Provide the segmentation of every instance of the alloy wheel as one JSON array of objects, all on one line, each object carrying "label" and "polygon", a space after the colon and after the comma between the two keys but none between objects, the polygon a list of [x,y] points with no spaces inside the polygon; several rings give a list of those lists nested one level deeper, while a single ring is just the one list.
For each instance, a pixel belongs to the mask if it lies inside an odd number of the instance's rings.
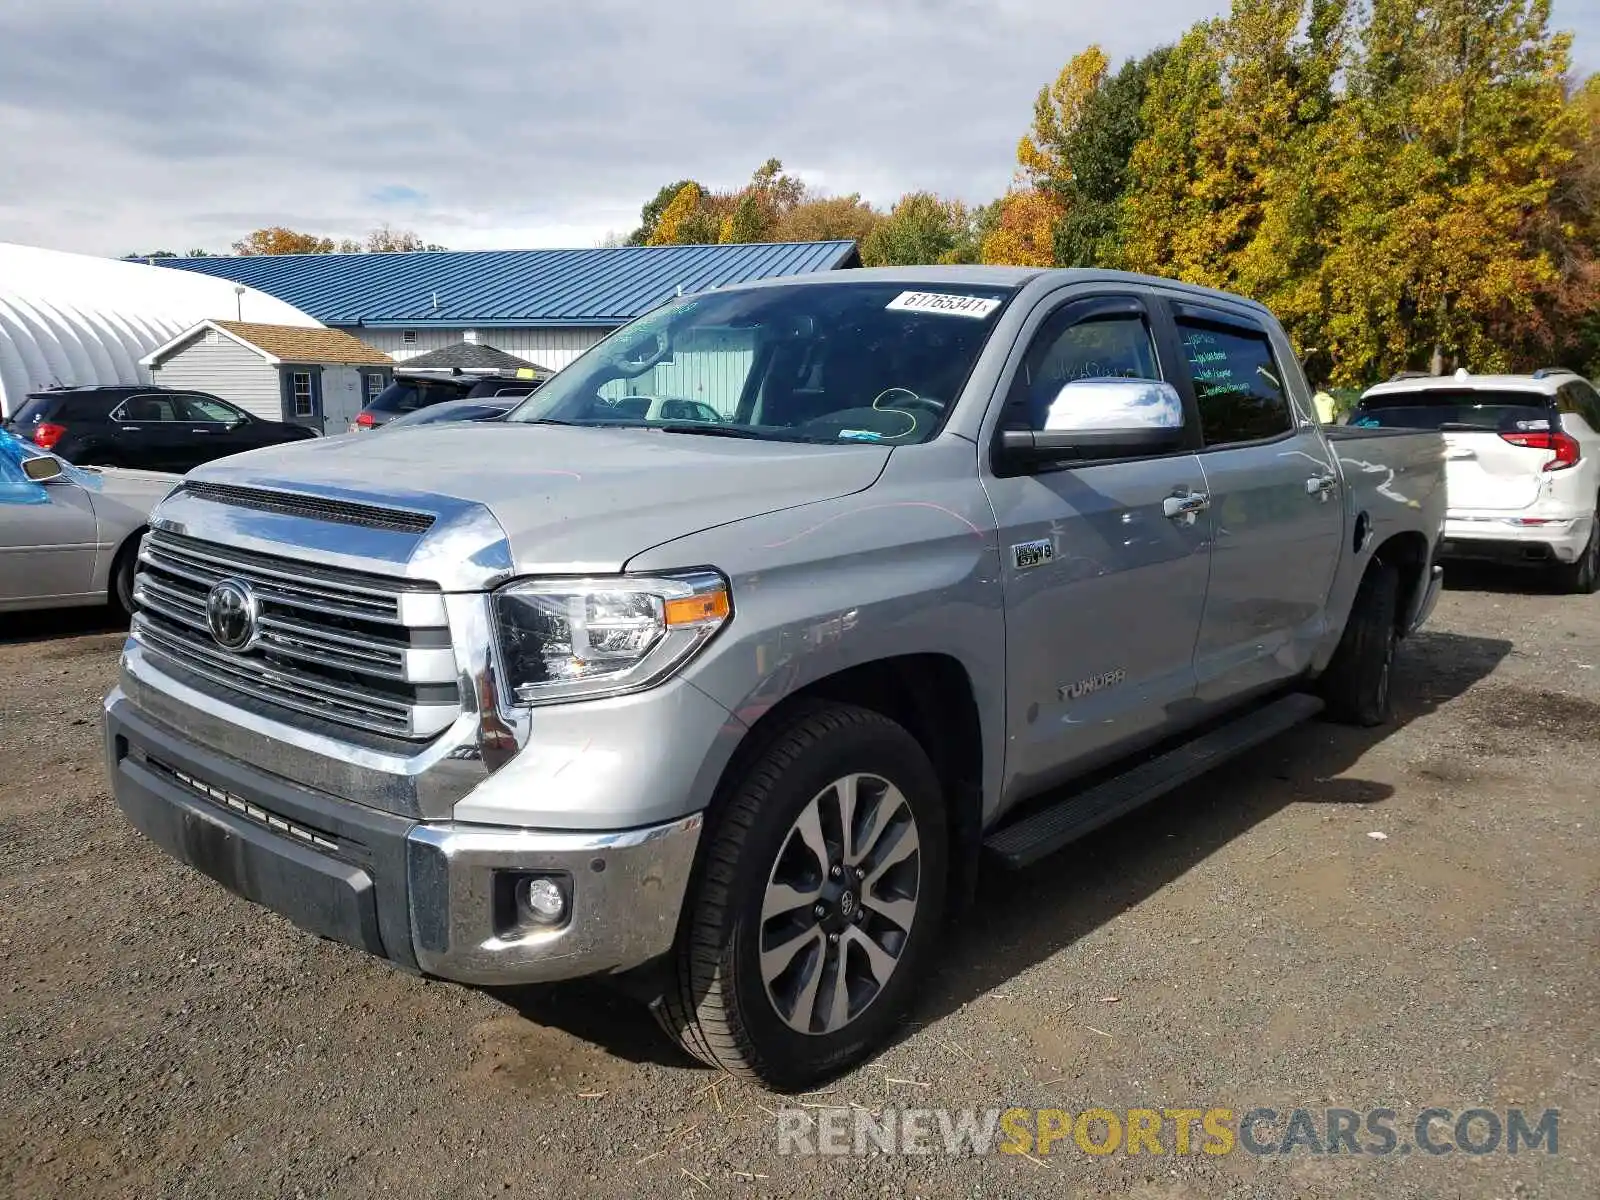
[{"label": "alloy wheel", "polygon": [[841,777],[821,790],[802,809],[781,844],[764,892],[759,927],[760,974],[773,1009],[792,1029],[805,1034],[833,1034],[858,1018],[883,990],[899,963],[915,921],[921,877],[920,842],[915,818],[903,792],[882,776],[864,773]]}]

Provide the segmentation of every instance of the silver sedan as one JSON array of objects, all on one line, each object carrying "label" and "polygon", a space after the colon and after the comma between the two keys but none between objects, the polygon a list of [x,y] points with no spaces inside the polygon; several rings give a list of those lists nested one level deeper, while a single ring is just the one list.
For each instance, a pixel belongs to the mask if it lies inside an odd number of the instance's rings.
[{"label": "silver sedan", "polygon": [[181,477],[164,473],[74,466],[0,430],[0,611],[112,604],[128,612],[132,605],[132,580],[140,537],[153,507],[177,486]]}]

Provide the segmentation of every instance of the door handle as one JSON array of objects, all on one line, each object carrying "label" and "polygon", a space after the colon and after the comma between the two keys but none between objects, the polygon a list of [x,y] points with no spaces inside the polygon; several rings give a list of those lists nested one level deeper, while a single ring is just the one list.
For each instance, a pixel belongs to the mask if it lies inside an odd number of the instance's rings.
[{"label": "door handle", "polygon": [[1192,522],[1197,514],[1209,508],[1211,503],[1209,495],[1202,493],[1190,492],[1186,494],[1172,495],[1164,498],[1162,507],[1165,517],[1176,519],[1185,519]]},{"label": "door handle", "polygon": [[1332,474],[1323,474],[1306,479],[1306,491],[1308,495],[1319,497],[1325,500],[1337,487],[1337,477]]},{"label": "door handle", "polygon": [[196,429],[191,429],[191,434],[206,434],[210,432],[209,430],[201,428]]}]

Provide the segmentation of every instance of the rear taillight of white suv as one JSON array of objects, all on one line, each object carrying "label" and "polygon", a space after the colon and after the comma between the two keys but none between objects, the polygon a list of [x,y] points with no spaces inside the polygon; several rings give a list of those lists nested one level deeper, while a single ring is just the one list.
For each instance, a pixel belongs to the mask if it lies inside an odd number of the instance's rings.
[{"label": "rear taillight of white suv", "polygon": [[1529,431],[1525,432],[1501,432],[1500,437],[1511,444],[1523,447],[1552,451],[1555,456],[1543,465],[1543,471],[1553,471],[1571,468],[1577,464],[1580,458],[1580,446],[1576,439],[1562,431]]}]

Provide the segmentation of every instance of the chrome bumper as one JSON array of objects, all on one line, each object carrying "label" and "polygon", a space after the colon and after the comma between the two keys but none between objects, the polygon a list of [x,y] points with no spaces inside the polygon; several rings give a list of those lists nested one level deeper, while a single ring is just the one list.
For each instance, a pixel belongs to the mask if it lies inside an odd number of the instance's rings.
[{"label": "chrome bumper", "polygon": [[[672,946],[701,831],[702,815],[697,814],[652,828],[610,833],[567,833],[451,825],[418,825],[408,836],[408,877],[413,945],[418,966],[428,974],[479,985],[542,981],[629,969],[667,952]],[[561,924],[545,928],[523,919],[515,910],[515,881],[532,874],[555,878],[568,898],[568,916]]]},{"label": "chrome bumper", "polygon": [[[107,762],[115,800],[132,824],[162,848],[247,899],[271,908],[303,928],[428,974],[481,986],[525,983],[628,970],[665,953],[672,947],[703,823],[699,812],[653,826],[616,832],[535,830],[449,822],[421,822],[362,806],[284,779],[206,747],[143,710],[116,688],[105,703]],[[516,907],[516,882],[531,874],[553,877],[567,898],[565,915],[555,924],[540,927]]]}]

